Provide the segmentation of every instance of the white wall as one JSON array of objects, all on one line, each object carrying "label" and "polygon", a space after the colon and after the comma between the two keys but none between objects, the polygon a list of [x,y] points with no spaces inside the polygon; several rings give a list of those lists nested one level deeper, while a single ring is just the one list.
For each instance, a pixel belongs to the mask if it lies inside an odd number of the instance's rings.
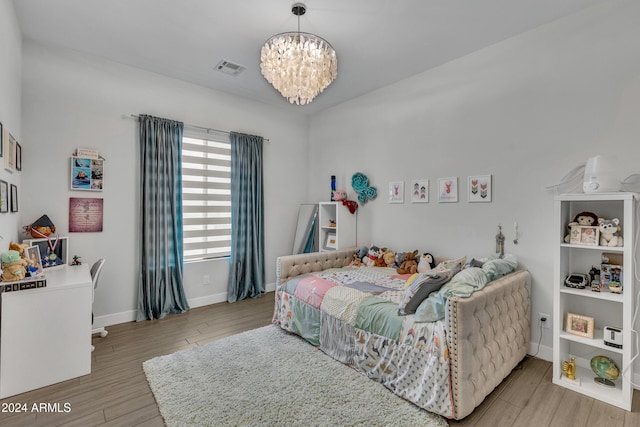
[{"label": "white wall", "polygon": [[[68,206],[70,197],[98,197],[104,199],[104,231],[100,233],[70,233],[71,255],[78,254],[88,264],[103,256],[107,259],[96,294],[94,309],[97,324],[110,324],[133,320],[137,301],[139,205],[138,174],[139,157],[137,122],[122,116],[132,114],[149,114],[182,121],[189,124],[261,135],[271,140],[265,145],[266,261],[266,279],[271,289],[275,286],[275,257],[290,253],[299,204],[305,201],[307,121],[302,115],[292,120],[291,112],[280,112],[268,106],[140,70],[69,51],[53,49],[25,41],[23,48],[23,105],[25,166],[23,192],[22,221],[26,225],[46,212],[62,235],[68,235]],[[226,300],[228,261],[218,260],[186,264],[184,272],[186,294],[192,307]],[[77,147],[97,148],[106,159],[104,192],[69,191],[69,158]],[[211,277],[211,285],[203,285],[204,273]]]},{"label": "white wall", "polygon": [[[311,117],[310,146],[309,196],[322,201],[327,193],[329,176],[336,173],[341,186],[351,191],[350,178],[354,172],[364,172],[378,191],[378,198],[359,208],[358,239],[361,244],[374,244],[404,251],[416,249],[447,257],[484,257],[494,251],[498,223],[504,225],[507,251],[514,254],[533,275],[532,314],[553,312],[552,274],[553,222],[553,194],[542,188],[555,183],[571,168],[585,162],[588,157],[600,153],[616,153],[623,176],[640,171],[640,59],[637,42],[640,38],[640,2],[618,1],[593,8],[490,47]],[[430,178],[431,201],[427,204],[410,204],[407,189],[404,204],[387,204],[388,183],[397,180],[408,181],[419,178]],[[467,176],[491,173],[493,177],[493,202],[489,203],[467,203]],[[437,177],[459,177],[459,203],[438,204],[436,192]],[[543,334],[541,355],[551,358],[551,332]],[[513,222],[518,221],[521,233],[518,246],[513,244]],[[536,344],[540,335],[534,319],[531,339]]]},{"label": "white wall", "polygon": [[[1,60],[0,73],[0,122],[3,126],[5,132],[9,131],[19,143],[23,146],[21,126],[21,97],[22,39],[13,4],[10,0],[0,0],[0,56]],[[0,214],[0,235],[4,237],[0,242],[1,252],[7,249],[10,241],[18,239],[18,234],[20,213],[9,213]],[[0,161],[0,180],[17,186],[19,195],[18,200],[18,209],[22,209],[22,200],[20,196],[24,194],[21,183],[23,172],[9,172],[4,169],[4,157]]]}]

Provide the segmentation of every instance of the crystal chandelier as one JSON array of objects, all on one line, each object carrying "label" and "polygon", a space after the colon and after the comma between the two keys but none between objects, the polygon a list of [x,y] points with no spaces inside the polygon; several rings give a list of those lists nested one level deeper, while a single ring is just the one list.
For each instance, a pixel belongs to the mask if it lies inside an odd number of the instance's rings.
[{"label": "crystal chandelier", "polygon": [[300,32],[300,16],[306,13],[306,6],[301,3],[297,3],[292,6],[292,13],[298,17],[298,31],[277,34],[268,39],[261,50],[261,72],[269,83],[293,104],[304,105],[309,103],[337,77],[337,56],[331,45],[321,37],[312,34]]}]

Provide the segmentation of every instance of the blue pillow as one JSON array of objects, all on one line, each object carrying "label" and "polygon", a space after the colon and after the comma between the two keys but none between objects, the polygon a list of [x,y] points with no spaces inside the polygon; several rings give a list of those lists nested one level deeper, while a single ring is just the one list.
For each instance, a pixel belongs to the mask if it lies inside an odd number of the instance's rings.
[{"label": "blue pillow", "polygon": [[415,313],[414,321],[419,323],[430,322],[434,322],[444,318],[447,299],[452,296],[457,296],[468,297],[475,291],[483,288],[488,282],[488,276],[481,268],[475,267],[470,267],[463,270],[457,274],[437,292],[432,294],[420,304]]}]

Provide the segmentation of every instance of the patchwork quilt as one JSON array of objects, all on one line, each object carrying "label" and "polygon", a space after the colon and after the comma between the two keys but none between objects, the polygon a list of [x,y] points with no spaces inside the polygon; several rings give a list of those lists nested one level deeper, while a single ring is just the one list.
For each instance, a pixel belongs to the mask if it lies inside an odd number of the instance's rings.
[{"label": "patchwork quilt", "polygon": [[283,283],[277,288],[273,322],[284,329],[301,336],[335,359],[352,366],[370,378],[381,383],[398,395],[429,411],[451,418],[453,414],[449,361],[444,320],[426,323],[416,323],[413,315],[399,315],[398,306],[403,297],[406,280],[410,275],[398,275],[393,268],[367,267],[334,269],[298,276]]}]

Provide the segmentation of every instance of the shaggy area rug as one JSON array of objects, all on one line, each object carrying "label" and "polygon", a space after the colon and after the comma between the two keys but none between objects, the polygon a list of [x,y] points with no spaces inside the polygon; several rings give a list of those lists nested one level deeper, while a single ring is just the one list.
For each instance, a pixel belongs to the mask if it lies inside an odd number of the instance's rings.
[{"label": "shaggy area rug", "polygon": [[167,426],[427,426],[432,427],[447,426],[446,420],[440,416],[425,411],[395,395],[384,387],[352,369],[332,359],[305,341],[274,326],[270,325],[216,341],[206,345],[145,361],[143,367],[152,391]]}]

